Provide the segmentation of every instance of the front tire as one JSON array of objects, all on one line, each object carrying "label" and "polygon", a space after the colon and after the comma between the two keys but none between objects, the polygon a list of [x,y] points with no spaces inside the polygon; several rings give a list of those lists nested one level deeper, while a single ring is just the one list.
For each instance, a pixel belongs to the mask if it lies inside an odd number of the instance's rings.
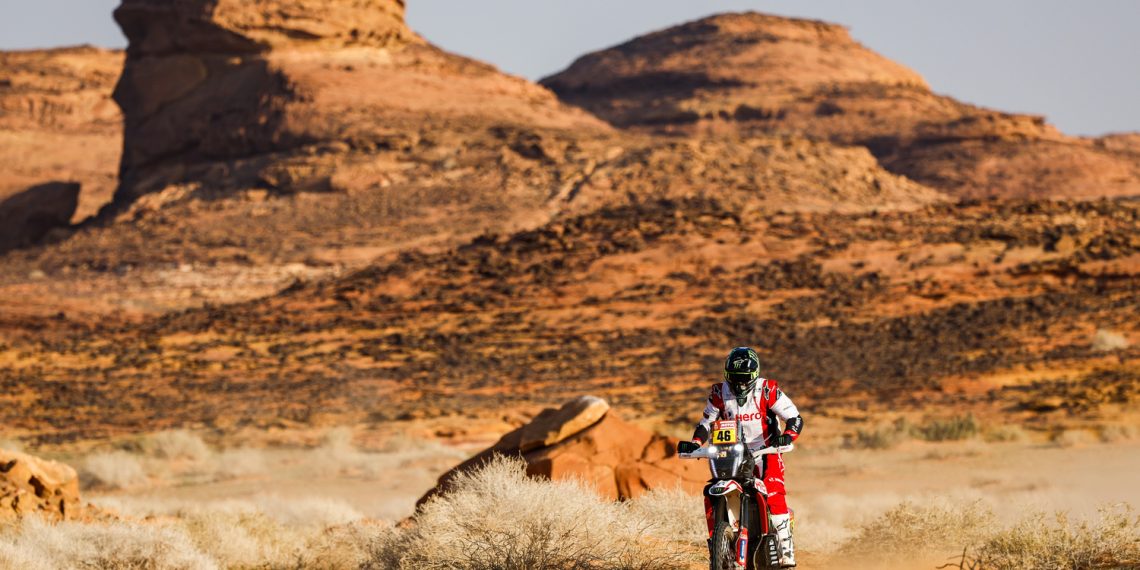
[{"label": "front tire", "polygon": [[716,525],[710,542],[710,570],[737,570],[736,558],[734,549],[737,535],[726,519],[722,519]]}]

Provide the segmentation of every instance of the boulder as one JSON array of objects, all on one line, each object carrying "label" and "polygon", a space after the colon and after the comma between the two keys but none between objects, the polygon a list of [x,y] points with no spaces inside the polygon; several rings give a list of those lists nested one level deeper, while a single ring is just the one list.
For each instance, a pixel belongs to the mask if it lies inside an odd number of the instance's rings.
[{"label": "boulder", "polygon": [[556,444],[598,422],[609,409],[609,405],[603,399],[591,396],[582,396],[564,405],[558,409],[546,409],[522,428],[520,450],[526,452]]},{"label": "boulder", "polygon": [[32,187],[7,197],[0,196],[0,253],[35,243],[53,229],[68,226],[78,206],[80,187],[79,183],[63,182],[50,182]]},{"label": "boulder", "polygon": [[[478,468],[497,455],[520,457],[526,462],[528,475],[556,480],[581,480],[592,486],[601,496],[614,500],[632,499],[654,488],[680,488],[693,493],[700,491],[708,478],[707,467],[700,461],[685,461],[676,457],[677,440],[649,432],[619,418],[601,398],[586,396],[572,401],[557,409],[546,409],[531,422],[505,435],[494,445],[442,475],[436,486],[419,500],[420,505],[435,495],[449,490],[451,482],[458,473]],[[551,443],[541,443],[535,434],[541,434]]]},{"label": "boulder", "polygon": [[0,449],[0,521],[37,513],[52,520],[66,520],[76,518],[80,513],[81,507],[78,477],[74,469],[59,462],[40,459],[26,454]]}]

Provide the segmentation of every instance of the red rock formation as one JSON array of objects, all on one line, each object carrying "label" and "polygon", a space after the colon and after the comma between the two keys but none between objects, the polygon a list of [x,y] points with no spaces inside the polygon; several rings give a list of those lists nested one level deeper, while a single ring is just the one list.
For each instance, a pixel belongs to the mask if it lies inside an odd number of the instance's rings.
[{"label": "red rock formation", "polygon": [[115,201],[123,206],[141,195],[181,183],[196,183],[216,190],[262,188],[287,192],[334,189],[333,174],[366,186],[376,173],[353,165],[352,159],[376,150],[412,145],[434,127],[452,131],[481,130],[494,123],[514,123],[540,127],[604,129],[603,123],[577,110],[562,107],[548,91],[522,80],[504,75],[489,66],[446,53],[428,45],[403,24],[403,1],[264,0],[253,2],[195,0],[177,3],[125,0],[114,14],[130,42],[124,76],[114,94],[126,117],[123,180]]},{"label": "red rock formation", "polygon": [[646,131],[692,135],[732,132],[748,134],[792,134],[869,148],[888,169],[957,196],[1054,197],[1090,198],[1140,194],[1140,162],[1134,153],[1119,152],[1111,145],[1062,135],[1040,117],[1004,113],[976,107],[933,93],[918,74],[869,50],[852,39],[846,29],[833,24],[750,13],[715,16],[643,36],[616,47],[584,56],[564,71],[542,81],[566,101],[582,107],[619,126]]},{"label": "red rock formation", "polygon": [[31,514],[39,514],[52,519],[61,520],[77,518],[81,508],[78,480],[75,470],[65,464],[44,460],[22,453],[0,450],[0,521]]},{"label": "red rock formation", "polygon": [[[529,475],[554,479],[578,479],[592,485],[600,495],[614,500],[634,498],[651,489],[680,487],[693,492],[700,491],[708,477],[707,467],[699,461],[684,461],[676,457],[676,440],[648,432],[619,418],[602,399],[584,396],[565,404],[562,408],[545,410],[530,423],[503,436],[497,443],[441,476],[436,487],[419,500],[421,504],[436,494],[447,491],[451,481],[457,473],[479,467],[496,455],[520,456],[527,462]],[[546,438],[545,443],[535,446],[531,435],[537,432],[548,434],[562,433],[560,438]],[[579,428],[563,430],[563,426]]]},{"label": "red rock formation", "polygon": [[12,249],[25,246],[38,241],[54,229],[68,226],[79,202],[80,184],[54,182],[35,186],[0,201],[0,254]]}]

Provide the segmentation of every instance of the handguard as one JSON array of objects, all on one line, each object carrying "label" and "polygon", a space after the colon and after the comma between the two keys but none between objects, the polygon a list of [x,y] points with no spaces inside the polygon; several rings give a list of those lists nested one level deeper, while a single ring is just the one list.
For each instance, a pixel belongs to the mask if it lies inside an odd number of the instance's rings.
[{"label": "handguard", "polygon": [[795,444],[790,444],[786,446],[774,447],[768,447],[753,451],[752,455],[755,460],[766,455],[789,453],[794,450]]}]

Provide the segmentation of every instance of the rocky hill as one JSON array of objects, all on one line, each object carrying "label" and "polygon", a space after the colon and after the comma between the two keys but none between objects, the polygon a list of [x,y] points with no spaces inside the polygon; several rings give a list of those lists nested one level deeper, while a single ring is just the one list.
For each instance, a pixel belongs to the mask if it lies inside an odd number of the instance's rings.
[{"label": "rocky hill", "polygon": [[1140,194],[1140,154],[1112,143],[1112,139],[1084,139],[1062,135],[1041,117],[1006,113],[973,106],[933,93],[920,75],[855,43],[845,28],[822,22],[746,13],[714,16],[643,36],[615,47],[581,57],[567,69],[542,81],[565,101],[591,111],[615,125],[636,130],[696,136],[729,133],[793,135],[868,148],[887,169],[956,196],[1087,198]]}]

